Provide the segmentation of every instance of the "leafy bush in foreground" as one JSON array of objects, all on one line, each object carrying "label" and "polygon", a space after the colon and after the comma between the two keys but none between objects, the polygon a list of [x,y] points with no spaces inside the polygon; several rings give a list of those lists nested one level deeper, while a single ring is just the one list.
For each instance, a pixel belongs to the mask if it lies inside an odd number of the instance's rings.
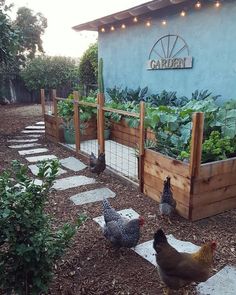
[{"label": "leafy bush in foreground", "polygon": [[27,174],[27,167],[21,164],[17,161],[13,161],[13,170],[0,175],[0,287],[7,294],[12,294],[12,292],[19,294],[39,294],[47,291],[47,287],[52,275],[52,270],[55,260],[61,256],[75,233],[75,226],[66,224],[60,229],[54,232],[48,215],[44,211],[45,203],[59,167],[58,161],[53,160],[51,163],[43,162],[39,165],[39,171],[38,176],[43,181],[43,185],[36,185],[32,179]]}]

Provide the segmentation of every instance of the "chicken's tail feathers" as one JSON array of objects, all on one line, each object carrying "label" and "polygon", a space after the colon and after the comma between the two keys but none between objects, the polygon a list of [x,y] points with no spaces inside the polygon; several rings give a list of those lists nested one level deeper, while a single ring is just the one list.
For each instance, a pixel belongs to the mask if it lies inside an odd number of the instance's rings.
[{"label": "chicken's tail feathers", "polygon": [[103,205],[103,209],[110,209],[111,207],[109,201],[105,198],[103,198],[102,205]]},{"label": "chicken's tail feathers", "polygon": [[167,239],[165,234],[162,229],[160,229],[156,231],[154,235],[154,238],[153,247],[156,251],[157,253],[158,251],[158,245],[165,243],[167,243]]}]

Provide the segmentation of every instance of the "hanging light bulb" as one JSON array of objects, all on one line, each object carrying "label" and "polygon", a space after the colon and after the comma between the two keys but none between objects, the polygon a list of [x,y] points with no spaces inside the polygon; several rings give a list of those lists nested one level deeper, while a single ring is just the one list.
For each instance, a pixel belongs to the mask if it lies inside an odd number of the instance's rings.
[{"label": "hanging light bulb", "polygon": [[150,27],[151,26],[151,22],[149,21],[147,21],[146,24],[147,27]]},{"label": "hanging light bulb", "polygon": [[199,9],[200,7],[201,9],[201,2],[199,1],[197,1],[195,5],[195,7]]},{"label": "hanging light bulb", "polygon": [[180,14],[180,16],[185,17],[186,15],[186,13],[183,9]]},{"label": "hanging light bulb", "polygon": [[125,23],[124,25],[123,23],[121,26],[122,29],[125,29],[126,27]]},{"label": "hanging light bulb", "polygon": [[105,28],[103,28],[105,27],[101,28],[101,32],[105,32]]},{"label": "hanging light bulb", "polygon": [[164,19],[162,22],[162,25],[166,25],[167,23],[166,19],[165,21]]},{"label": "hanging light bulb", "polygon": [[110,30],[113,31],[115,30],[114,26],[111,26]]},{"label": "hanging light bulb", "polygon": [[221,2],[220,1],[216,1],[215,3],[215,7],[218,8],[221,6]]},{"label": "hanging light bulb", "polygon": [[133,23],[134,21],[135,23],[138,22],[138,21],[137,17],[134,17],[133,19]]}]

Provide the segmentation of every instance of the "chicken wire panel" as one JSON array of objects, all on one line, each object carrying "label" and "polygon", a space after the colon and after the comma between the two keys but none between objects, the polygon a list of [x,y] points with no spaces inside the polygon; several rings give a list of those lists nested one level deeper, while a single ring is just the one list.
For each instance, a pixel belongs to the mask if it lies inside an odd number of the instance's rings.
[{"label": "chicken wire panel", "polygon": [[[112,140],[105,140],[105,147],[106,165],[115,171],[123,176],[130,178],[133,180],[138,180],[138,161],[135,155],[135,149],[116,142]],[[81,142],[81,151],[89,155],[93,152],[96,157],[98,156],[98,140],[89,140],[87,141]],[[75,149],[75,145],[69,145],[72,147]]]}]

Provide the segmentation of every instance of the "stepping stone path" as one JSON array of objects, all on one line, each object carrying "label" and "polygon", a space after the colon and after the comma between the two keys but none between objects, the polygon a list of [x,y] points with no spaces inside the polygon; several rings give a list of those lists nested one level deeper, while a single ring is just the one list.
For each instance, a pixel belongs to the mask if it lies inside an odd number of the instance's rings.
[{"label": "stepping stone path", "polygon": [[210,278],[205,282],[198,284],[197,288],[196,288],[199,294],[200,295],[235,295],[236,293],[236,267],[230,266],[225,266],[224,268],[220,270],[220,271]]},{"label": "stepping stone path", "polygon": [[7,146],[10,148],[18,149],[27,148],[41,146],[40,144],[36,143],[28,143],[30,144],[25,144],[15,145]]},{"label": "stepping stone path", "polygon": [[67,189],[81,186],[89,184],[91,184],[95,183],[95,179],[86,177],[87,176],[75,175],[77,176],[73,176],[56,180],[53,186],[54,189],[59,190],[63,190]]},{"label": "stepping stone path", "polygon": [[[125,209],[118,211],[117,212],[122,216],[130,219],[134,219],[139,217],[139,214],[131,208],[127,209]],[[101,227],[103,227],[105,223],[104,218],[103,216],[98,216],[100,217],[93,218],[94,221],[98,223]]]},{"label": "stepping stone path", "polygon": [[[39,168],[35,165],[29,165],[28,168],[30,169],[33,174],[37,176],[39,171]],[[57,175],[60,175],[67,172],[66,170],[59,168]]]},{"label": "stepping stone path", "polygon": [[87,167],[84,163],[74,157],[67,157],[69,158],[61,159],[60,161],[61,165],[65,166],[64,167],[76,172],[80,171]]},{"label": "stepping stone path", "polygon": [[[143,243],[136,246],[135,248],[135,252],[154,265],[157,266],[155,256],[155,251],[153,248],[153,240],[149,240],[149,241]],[[199,246],[197,246],[191,243],[192,242],[187,242],[176,239],[173,235],[167,235],[168,242],[169,242],[171,246],[172,246],[176,249],[181,252],[185,252],[192,253],[198,250],[199,248]]]},{"label": "stepping stone path", "polygon": [[28,126],[26,127],[25,128],[25,129],[30,130],[45,130],[45,127],[43,126]]},{"label": "stepping stone path", "polygon": [[10,139],[12,140],[7,140],[7,142],[11,142],[22,143],[36,142],[39,140],[37,139]]},{"label": "stepping stone path", "polygon": [[38,156],[26,157],[26,160],[33,163],[34,162],[42,161],[47,160],[57,159],[58,158],[54,155],[42,155]]},{"label": "stepping stone path", "polygon": [[18,151],[19,154],[22,155],[36,154],[40,153],[44,153],[48,151],[48,149],[46,148],[36,148],[38,149],[33,149]]},{"label": "stepping stone path", "polygon": [[[236,267],[230,266],[226,266],[216,274],[206,281],[206,282],[198,284],[196,288],[199,295],[236,295]],[[14,145],[8,147],[17,149],[35,147],[40,146],[40,144],[36,143],[37,139],[31,139],[40,137],[42,135],[33,133],[44,133],[44,122],[41,121],[34,124],[38,126],[27,126],[22,135],[20,136],[16,136],[15,139],[8,140],[8,142],[23,143],[26,144]],[[81,205],[92,202],[102,201],[104,197],[107,198],[114,198],[116,194],[107,188],[99,188],[77,194],[70,197],[75,205]],[[80,175],[76,175],[74,176],[68,177],[56,180],[53,186],[54,189],[59,190],[63,190],[67,189],[95,183],[95,179]],[[155,251],[153,248],[153,240],[150,240],[136,246],[133,250],[138,254],[155,266],[157,266],[155,256]],[[197,251],[200,247],[188,242],[182,241],[177,239],[172,235],[167,235],[168,242],[179,251],[191,253]],[[59,161],[65,167],[75,172],[83,170],[87,166],[79,160],[73,157],[68,157]],[[46,160],[56,159],[57,157],[53,155],[38,155],[40,156],[26,157],[26,160],[30,162],[36,162]],[[121,215],[130,219],[138,218],[140,215],[131,208],[118,211]],[[46,152],[49,150],[45,148],[39,148],[37,149],[32,149],[19,151],[19,155],[23,155]],[[102,227],[104,226],[104,218],[102,215],[92,219]],[[30,165],[28,166],[34,175],[37,175],[39,168],[35,165]],[[42,185],[42,181],[38,179],[34,179],[36,185]],[[63,169],[59,168],[58,176],[59,175],[67,172]],[[25,136],[28,139],[24,139]],[[121,152],[123,153],[123,148]]]},{"label": "stepping stone path", "polygon": [[96,189],[80,193],[75,195],[69,198],[74,202],[75,205],[81,205],[94,202],[101,201],[104,199],[102,198],[114,198],[116,194],[114,192],[107,188],[98,188],[100,189]]},{"label": "stepping stone path", "polygon": [[43,130],[24,130],[21,132],[27,134],[34,133],[45,133],[45,131]]}]

